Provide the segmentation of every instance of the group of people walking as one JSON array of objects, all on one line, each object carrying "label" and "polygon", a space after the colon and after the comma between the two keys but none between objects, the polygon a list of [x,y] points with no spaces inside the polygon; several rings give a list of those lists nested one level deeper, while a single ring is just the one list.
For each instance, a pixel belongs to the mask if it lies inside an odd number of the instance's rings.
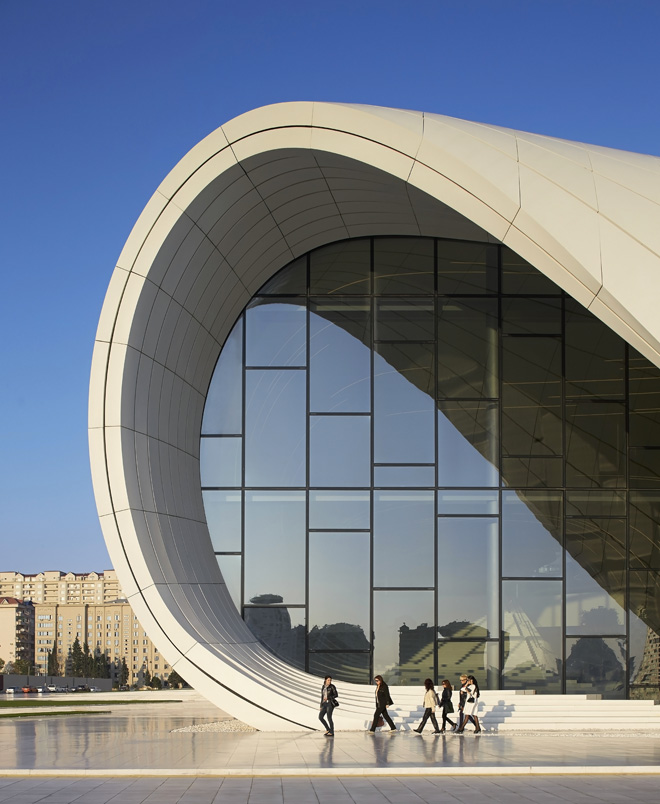
[{"label": "group of people walking", "polygon": [[[454,733],[462,734],[468,722],[473,722],[475,735],[482,732],[477,714],[480,694],[479,686],[474,676],[462,674],[460,680],[458,711],[458,724],[447,716],[454,713],[454,706],[452,702],[453,687],[447,678],[441,682],[442,692],[440,696],[436,693],[433,681],[429,677],[425,681],[425,691],[423,705],[425,710],[421,723],[414,731],[421,734],[429,718],[434,728],[434,734],[446,733],[448,723]],[[393,703],[388,686],[381,675],[376,675],[376,708],[369,733],[374,734],[377,728],[386,724],[392,732],[397,730],[387,710]],[[338,705],[338,693],[331,676],[326,676],[322,687],[319,719],[326,730],[325,737],[334,737],[333,711]],[[442,728],[440,728],[436,716],[436,710],[439,706],[442,710]]]}]

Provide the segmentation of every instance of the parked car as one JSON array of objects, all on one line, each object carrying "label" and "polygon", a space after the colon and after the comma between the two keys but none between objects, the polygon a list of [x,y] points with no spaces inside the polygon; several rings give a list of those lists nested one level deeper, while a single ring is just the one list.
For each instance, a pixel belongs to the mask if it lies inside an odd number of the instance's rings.
[{"label": "parked car", "polygon": [[16,687],[9,687],[5,690],[5,694],[10,695],[17,694],[21,691],[20,688]]},{"label": "parked car", "polygon": [[89,688],[89,692],[95,693],[97,692],[101,692],[101,690],[99,687],[93,686]]},{"label": "parked car", "polygon": [[40,694],[48,694],[50,691],[47,686],[42,686],[37,688],[37,692]]},{"label": "parked car", "polygon": [[38,691],[36,687],[32,686],[26,686],[22,687],[22,692],[25,693],[35,693]]},{"label": "parked car", "polygon": [[60,691],[60,688],[55,685],[47,685],[46,690],[47,688],[48,692],[54,693]]},{"label": "parked car", "polygon": [[71,691],[76,692],[89,692],[90,688],[86,685],[78,685]]}]

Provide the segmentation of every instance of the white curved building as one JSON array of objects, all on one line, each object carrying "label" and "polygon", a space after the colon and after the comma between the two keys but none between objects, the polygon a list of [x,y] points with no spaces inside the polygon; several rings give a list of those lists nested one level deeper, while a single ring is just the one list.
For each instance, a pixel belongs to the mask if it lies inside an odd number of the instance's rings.
[{"label": "white curved building", "polygon": [[[250,111],[213,132],[187,154],[158,187],[130,234],[113,273],[98,327],[91,375],[89,437],[96,503],[110,555],[132,607],[168,662],[213,703],[261,730],[317,729],[321,667],[342,679],[342,727],[361,727],[374,709],[370,675],[384,671],[402,685],[471,668],[493,687],[657,697],[660,679],[648,652],[660,632],[660,317],[660,159],[418,112],[331,103],[286,103]],[[338,380],[342,392],[354,381],[369,389],[360,401],[324,402],[319,376],[338,377],[349,358],[321,364],[337,342],[366,363],[364,373]],[[483,590],[479,611],[451,615],[449,563],[457,576]],[[366,500],[361,521],[331,519],[349,500]],[[345,612],[322,617],[342,597],[361,613],[348,630]],[[269,496],[302,524],[294,539],[289,514],[256,504]],[[322,491],[335,505],[329,520],[318,514]],[[228,343],[237,344],[231,368],[217,360]],[[232,498],[232,540],[224,542],[226,505]],[[321,343],[319,320],[335,333],[335,341]],[[482,544],[461,560],[460,543]],[[403,525],[410,502],[416,504],[408,533]],[[398,521],[401,537],[386,528],[385,521]],[[325,457],[347,449],[327,470]],[[220,567],[238,582],[229,590]],[[327,560],[325,577],[313,574]]]}]

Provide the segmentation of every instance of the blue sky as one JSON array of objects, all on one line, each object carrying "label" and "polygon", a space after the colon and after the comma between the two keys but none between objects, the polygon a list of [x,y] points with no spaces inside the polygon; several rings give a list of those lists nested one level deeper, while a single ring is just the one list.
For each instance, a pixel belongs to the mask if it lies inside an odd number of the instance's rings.
[{"label": "blue sky", "polygon": [[660,6],[655,0],[439,0],[432,2],[286,2],[198,0],[88,2],[63,0],[0,0],[0,76],[2,179],[0,218],[0,320],[2,389],[0,395],[0,569],[33,572],[43,569],[100,570],[110,566],[98,523],[89,473],[86,429],[88,376],[96,324],[109,278],[126,236],[154,189],[179,159],[211,130],[244,111],[269,103],[293,100],[341,101],[417,109],[660,156],[660,106],[658,102]]}]

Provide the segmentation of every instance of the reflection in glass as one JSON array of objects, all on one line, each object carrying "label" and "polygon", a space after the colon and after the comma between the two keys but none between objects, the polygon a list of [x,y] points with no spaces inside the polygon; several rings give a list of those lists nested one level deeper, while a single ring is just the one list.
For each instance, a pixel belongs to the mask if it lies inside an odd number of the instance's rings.
[{"label": "reflection in glass", "polygon": [[626,580],[625,521],[613,519],[567,519],[566,527],[566,634],[617,634],[625,632],[625,590]]},{"label": "reflection in glass", "polygon": [[369,577],[370,554],[370,537],[368,533],[353,532],[343,533],[314,532],[309,534],[309,650],[364,650],[369,648],[370,618],[370,602],[369,587],[365,580]]},{"label": "reflection in glass", "polygon": [[245,560],[244,579],[246,600],[268,594],[282,597],[282,602],[290,604],[305,604],[305,539],[306,497],[305,492],[265,491],[261,492],[245,492]]},{"label": "reflection in glass", "polygon": [[506,577],[562,577],[562,496],[560,492],[528,491],[509,492],[502,492],[502,575]]},{"label": "reflection in glass", "polygon": [[502,298],[502,318],[503,332],[507,334],[526,335],[561,335],[561,318],[562,302],[560,298],[531,299],[527,298]]},{"label": "reflection in glass", "polygon": [[438,294],[473,294],[496,293],[498,288],[497,249],[492,245],[480,243],[468,243],[441,239],[438,243]]},{"label": "reflection in glass", "polygon": [[467,517],[440,517],[438,521],[438,631],[442,638],[471,638],[483,639],[497,635],[499,628],[499,594],[498,519],[494,517],[471,518]]},{"label": "reflection in glass", "polygon": [[357,653],[343,652],[337,653],[309,652],[309,673],[320,678],[331,675],[334,680],[360,684],[367,684],[371,682],[370,667],[370,653]]},{"label": "reflection in glass", "polygon": [[202,494],[206,518],[213,547],[215,552],[240,552],[242,548],[241,529],[242,503],[242,491],[214,491],[204,490]]},{"label": "reflection in glass", "polygon": [[371,478],[370,449],[371,421],[369,416],[319,416],[310,417],[310,485],[320,487],[369,486]]},{"label": "reflection in glass", "polygon": [[291,262],[284,270],[280,271],[261,288],[259,292],[260,295],[277,294],[305,294],[307,289],[307,254]]},{"label": "reflection in glass", "polygon": [[566,516],[585,516],[596,517],[625,516],[626,510],[626,497],[625,492],[594,489],[593,490],[577,491],[569,490],[566,494]]},{"label": "reflection in glass", "polygon": [[259,297],[251,302],[246,312],[246,366],[306,366],[306,306],[263,297]]},{"label": "reflection in glass", "polygon": [[435,280],[434,273],[434,240],[430,238],[407,238],[403,237],[395,238],[382,237],[374,240],[374,270],[375,292],[385,294],[414,294],[418,293],[433,294]]},{"label": "reflection in glass", "polygon": [[423,685],[424,679],[434,675],[435,633],[433,607],[434,595],[432,591],[375,591],[373,595],[374,621],[374,672],[383,675],[389,685]]},{"label": "reflection in glass", "polygon": [[216,555],[217,562],[230,595],[239,613],[241,609],[241,573],[242,559],[240,555]]},{"label": "reflection in glass", "polygon": [[[437,658],[438,668],[437,677],[439,682],[444,678],[448,678],[452,684],[456,684],[458,674],[463,673],[475,676],[481,689],[499,689],[499,644],[493,641],[447,640],[439,639],[437,650]],[[453,694],[452,701],[457,710],[458,689]]]},{"label": "reflection in glass", "polygon": [[625,686],[626,644],[625,639],[593,637],[566,639],[566,694],[599,694],[608,699],[624,698],[626,693]]},{"label": "reflection in glass", "polygon": [[524,458],[502,457],[502,475],[503,483],[510,487],[533,488],[558,487],[563,485],[563,463],[561,457],[534,457]]},{"label": "reflection in glass", "polygon": [[432,463],[435,459],[433,440],[434,414],[435,407],[433,398],[430,394],[431,380],[433,376],[433,349],[420,344],[380,344],[374,354],[374,460],[378,463]]},{"label": "reflection in glass", "polygon": [[499,495],[497,491],[468,491],[453,490],[449,491],[439,491],[438,496],[438,515],[460,514],[485,515],[497,515],[499,511]]},{"label": "reflection in glass", "polygon": [[431,466],[374,466],[374,487],[415,487],[422,488],[435,486],[435,465]]},{"label": "reflection in glass", "polygon": [[200,470],[206,486],[213,487],[236,487],[241,485],[242,481],[241,471],[242,467],[242,437],[202,437],[200,447]]},{"label": "reflection in glass", "polygon": [[630,630],[629,646],[630,664],[630,698],[656,699],[660,697],[660,662],[658,658],[660,654],[660,572],[632,571],[629,575],[629,608]]},{"label": "reflection in glass", "polygon": [[371,240],[366,238],[331,244],[310,253],[310,293],[314,295],[369,294],[371,287]]},{"label": "reflection in glass", "polygon": [[373,560],[374,586],[387,587],[432,587],[434,583],[434,494],[430,492],[412,491],[374,492],[374,556]]},{"label": "reflection in glass", "polygon": [[369,346],[371,338],[370,309],[370,300],[347,301],[335,299],[331,301],[319,301],[310,305],[310,410],[316,412],[369,412],[371,403],[371,351]]},{"label": "reflection in glass", "polygon": [[305,373],[297,370],[248,370],[246,374],[246,407],[245,482],[247,486],[301,486],[305,485],[306,407],[306,390]]},{"label": "reflection in glass", "polygon": [[241,317],[226,340],[217,362],[207,395],[202,426],[202,433],[230,435],[242,433],[242,383],[243,361],[243,320]]},{"label": "reflection in glass", "polygon": [[653,491],[631,491],[629,512],[630,522],[630,562],[632,567],[639,569],[660,569],[660,493]]},{"label": "reflection in glass", "polygon": [[309,528],[314,529],[370,529],[370,492],[360,491],[342,490],[344,491],[309,491]]},{"label": "reflection in glass", "polygon": [[432,298],[422,299],[378,299],[376,305],[375,339],[387,341],[433,341],[435,336],[434,306]]},{"label": "reflection in glass", "polygon": [[631,446],[660,446],[660,373],[655,365],[633,349],[629,347],[629,436]]},{"label": "reflection in glass", "polygon": [[533,580],[529,581],[502,581],[502,592],[504,648],[502,685],[504,689],[523,689],[530,688],[549,693],[559,693],[561,688],[562,636],[562,581]]},{"label": "reflection in glass", "polygon": [[445,299],[439,303],[438,317],[438,395],[442,398],[493,398],[497,397],[497,349],[498,339],[496,299]]},{"label": "reflection in glass", "polygon": [[566,404],[566,486],[617,488],[625,486],[625,418],[623,405],[615,403],[578,402]]},{"label": "reflection in glass", "polygon": [[466,486],[498,486],[497,456],[498,452],[497,439],[497,403],[481,402],[443,401],[438,403],[438,483],[439,487]]},{"label": "reflection in glass", "polygon": [[654,448],[630,448],[629,453],[629,483],[631,488],[648,489],[660,489],[660,449]]},{"label": "reflection in glass", "polygon": [[[288,663],[301,670],[305,670],[305,609],[289,608],[281,606],[271,606],[267,607],[249,606],[244,609],[244,619],[250,630],[271,652]],[[258,603],[260,598],[255,598],[251,603]]]},{"label": "reflection in glass", "polygon": [[558,286],[521,257],[504,245],[501,249],[502,279],[502,293],[507,294],[528,294],[532,295],[551,294],[557,294]]}]

